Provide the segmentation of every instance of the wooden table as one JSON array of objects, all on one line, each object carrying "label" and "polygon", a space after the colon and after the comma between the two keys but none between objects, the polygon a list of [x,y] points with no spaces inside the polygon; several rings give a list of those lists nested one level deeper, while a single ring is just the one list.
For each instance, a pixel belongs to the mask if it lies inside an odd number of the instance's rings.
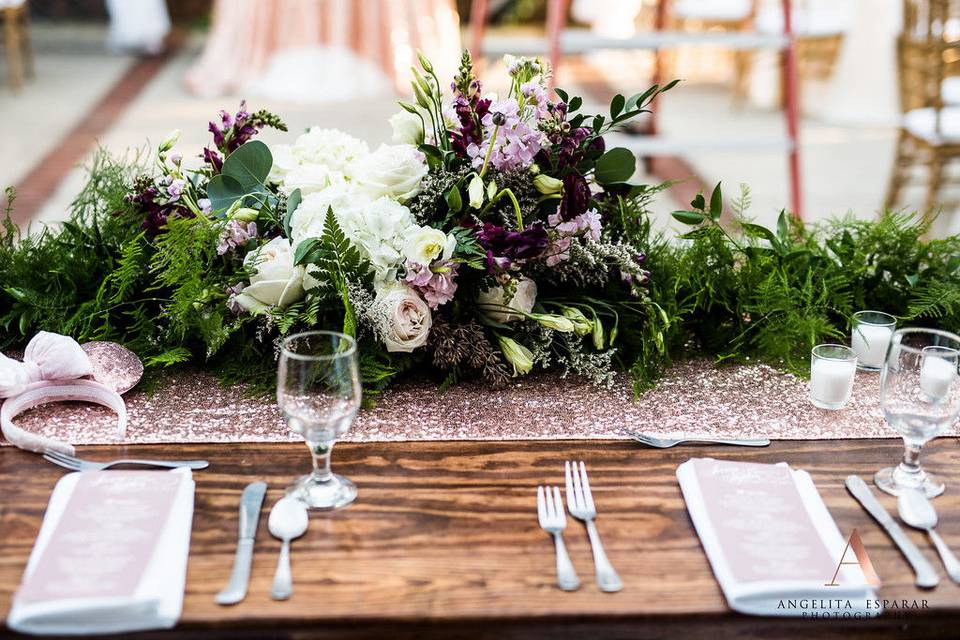
[{"label": "wooden table", "polygon": [[[97,458],[124,453],[143,457],[208,458],[211,468],[197,473],[196,505],[183,615],[177,631],[136,637],[303,638],[319,637],[374,638],[703,638],[840,637],[957,638],[960,621],[960,589],[945,579],[934,591],[915,590],[908,567],[882,531],[844,490],[843,479],[853,471],[866,477],[899,457],[902,445],[896,440],[854,440],[846,441],[780,441],[765,449],[695,446],[655,451],[624,442],[574,441],[366,443],[337,445],[335,468],[358,483],[360,500],[343,512],[312,515],[309,532],[293,546],[294,595],[289,602],[272,602],[268,596],[279,543],[268,535],[265,512],[261,519],[249,595],[239,606],[219,607],[212,597],[226,582],[234,553],[239,493],[246,482],[264,478],[270,485],[265,511],[293,476],[308,466],[308,452],[299,445],[167,445],[81,448],[81,454]],[[927,602],[926,610],[867,620],[765,619],[734,614],[727,607],[690,522],[674,475],[677,465],[693,455],[773,463],[782,460],[810,472],[844,535],[857,527],[883,583],[881,598]],[[627,587],[617,595],[596,590],[588,541],[581,523],[570,522],[565,540],[584,585],[578,592],[566,594],[555,588],[552,542],[536,525],[534,488],[541,483],[563,484],[562,460],[574,458],[587,461],[599,514],[598,522],[605,546]],[[51,491],[62,471],[31,454],[5,447],[0,452],[0,610],[8,610]],[[936,500],[943,537],[960,551],[960,457],[955,439],[943,439],[931,445],[923,463],[946,479],[949,492]],[[939,569],[941,565],[921,533],[909,534]],[[896,501],[885,496],[882,502],[892,511]]]}]

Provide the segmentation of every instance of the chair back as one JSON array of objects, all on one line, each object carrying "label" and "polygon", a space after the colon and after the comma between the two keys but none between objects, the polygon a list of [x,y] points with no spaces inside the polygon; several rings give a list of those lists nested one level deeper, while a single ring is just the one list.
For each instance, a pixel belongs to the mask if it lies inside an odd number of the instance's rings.
[{"label": "chair back", "polygon": [[901,108],[905,112],[920,108],[933,108],[939,112],[944,103],[942,94],[943,78],[960,73],[960,0],[903,0],[903,29],[897,42],[897,62]]}]

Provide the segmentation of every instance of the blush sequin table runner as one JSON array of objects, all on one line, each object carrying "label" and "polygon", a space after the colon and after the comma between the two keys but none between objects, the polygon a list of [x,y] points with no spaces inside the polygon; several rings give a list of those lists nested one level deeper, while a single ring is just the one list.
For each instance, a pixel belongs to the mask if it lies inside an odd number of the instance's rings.
[{"label": "blush sequin table runner", "polygon": [[[628,378],[620,378],[612,389],[599,388],[581,380],[546,374],[527,377],[501,390],[492,391],[477,384],[464,384],[439,393],[429,380],[403,382],[383,394],[373,409],[363,411],[343,441],[490,440],[555,439],[623,439],[622,427],[660,435],[672,434],[790,439],[827,439],[893,437],[897,435],[885,423],[878,405],[879,375],[859,372],[851,403],[842,411],[830,412],[814,408],[807,399],[807,382],[764,365],[718,367],[698,359],[675,365],[654,388],[634,400]],[[272,399],[250,398],[241,387],[223,387],[207,374],[188,370],[173,376],[150,394],[135,390],[126,396],[129,418],[126,443],[288,442],[300,439],[287,430]],[[94,405],[66,403],[42,406],[16,419],[26,429],[77,444],[115,443],[115,415]]]}]

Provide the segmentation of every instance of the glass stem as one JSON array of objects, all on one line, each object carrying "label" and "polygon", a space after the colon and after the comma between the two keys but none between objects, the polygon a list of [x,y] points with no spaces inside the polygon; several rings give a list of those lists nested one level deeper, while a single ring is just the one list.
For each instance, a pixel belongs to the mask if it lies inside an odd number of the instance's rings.
[{"label": "glass stem", "polygon": [[325,442],[308,442],[307,445],[311,453],[313,465],[312,478],[319,482],[328,482],[332,476],[330,456],[334,443],[332,440]]},{"label": "glass stem", "polygon": [[921,473],[920,461],[921,445],[905,442],[905,449],[903,459],[899,466],[902,472],[908,474],[915,476]]}]

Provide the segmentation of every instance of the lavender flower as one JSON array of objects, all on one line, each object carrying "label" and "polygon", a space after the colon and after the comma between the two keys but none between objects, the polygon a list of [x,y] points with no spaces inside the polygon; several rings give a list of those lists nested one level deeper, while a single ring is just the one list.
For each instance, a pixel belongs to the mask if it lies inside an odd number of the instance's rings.
[{"label": "lavender flower", "polygon": [[245,287],[244,283],[238,283],[235,285],[226,287],[226,292],[228,296],[226,303],[227,309],[236,315],[244,314],[245,309],[236,301],[236,297],[243,291]]},{"label": "lavender flower", "polygon": [[[481,169],[492,143],[494,148],[490,154],[490,164],[503,172],[530,166],[541,149],[544,141],[543,135],[520,118],[519,105],[515,99],[510,98],[495,103],[481,121],[483,128],[483,140],[479,145],[475,142],[468,145],[466,151],[475,169]],[[494,141],[494,130],[498,134]]]},{"label": "lavender flower", "polygon": [[569,249],[572,237],[582,235],[595,242],[599,242],[601,235],[601,215],[595,210],[590,210],[571,220],[564,220],[558,212],[548,217],[551,228],[552,236],[545,261],[548,266],[554,266],[570,258]]},{"label": "lavender flower", "polygon": [[445,261],[438,263],[432,267],[407,261],[404,281],[422,295],[430,308],[435,309],[453,299],[458,286],[455,280],[459,265],[451,261]]},{"label": "lavender flower", "polygon": [[249,240],[257,236],[258,232],[257,227],[255,222],[245,222],[238,220],[231,220],[225,226],[221,234],[217,248],[218,255],[223,255],[243,245]]}]

